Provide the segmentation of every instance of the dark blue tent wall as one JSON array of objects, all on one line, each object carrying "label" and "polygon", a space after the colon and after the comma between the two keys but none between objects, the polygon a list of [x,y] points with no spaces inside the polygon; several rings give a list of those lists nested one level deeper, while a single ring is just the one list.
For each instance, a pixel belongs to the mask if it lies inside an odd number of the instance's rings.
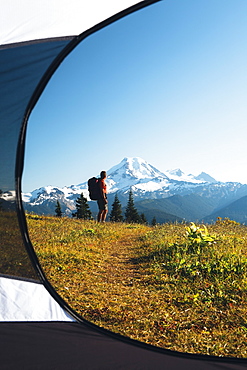
[{"label": "dark blue tent wall", "polygon": [[2,208],[7,209],[13,213],[2,213],[0,222],[6,226],[5,237],[0,238],[0,273],[6,273],[10,275],[16,275],[28,278],[38,278],[33,269],[23,244],[21,232],[15,211],[16,207],[16,179],[15,175],[16,165],[16,160],[21,155],[17,151],[19,139],[26,110],[29,102],[37,86],[41,80],[44,74],[54,60],[64,47],[68,44],[69,40],[63,40],[61,41],[25,44],[15,47],[1,49],[0,80],[1,97],[0,102],[0,121],[1,125],[0,148],[0,188],[2,192],[10,193],[10,201],[2,202]]},{"label": "dark blue tent wall", "polygon": [[0,76],[1,76],[0,85],[1,90],[0,111],[1,132],[0,151],[1,164],[0,171],[0,188],[2,191],[15,190],[15,180],[13,171],[15,167],[17,145],[24,116],[30,99],[44,74],[53,61],[68,42],[68,40],[48,42],[46,42],[36,44],[23,44],[20,46],[0,49],[1,53]]}]

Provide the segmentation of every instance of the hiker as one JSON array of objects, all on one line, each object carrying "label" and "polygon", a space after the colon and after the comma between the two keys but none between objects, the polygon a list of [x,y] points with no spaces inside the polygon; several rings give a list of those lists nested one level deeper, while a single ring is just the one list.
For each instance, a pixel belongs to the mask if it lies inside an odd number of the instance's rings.
[{"label": "hiker", "polygon": [[107,198],[107,187],[105,183],[105,180],[107,176],[106,171],[101,171],[100,175],[100,179],[98,180],[100,193],[99,198],[97,201],[99,210],[97,219],[99,223],[100,222],[105,222],[106,217],[108,210],[108,208],[107,203],[108,203]]}]

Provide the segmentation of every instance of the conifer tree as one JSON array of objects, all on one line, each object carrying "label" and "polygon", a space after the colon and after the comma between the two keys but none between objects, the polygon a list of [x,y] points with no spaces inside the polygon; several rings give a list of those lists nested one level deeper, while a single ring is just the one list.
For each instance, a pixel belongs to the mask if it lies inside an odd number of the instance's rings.
[{"label": "conifer tree", "polygon": [[76,212],[72,214],[72,216],[77,218],[86,220],[87,219],[92,219],[92,214],[89,207],[87,200],[83,195],[83,193],[81,193],[80,197],[77,198],[76,203]]},{"label": "conifer tree", "polygon": [[147,224],[147,220],[145,214],[143,213],[141,213],[140,218],[140,222],[144,224]]},{"label": "conifer tree", "polygon": [[153,226],[156,226],[157,222],[156,221],[156,217],[154,216],[151,222],[152,227]]},{"label": "conifer tree", "polygon": [[122,210],[121,204],[118,198],[117,194],[116,193],[113,204],[112,205],[112,209],[110,215],[110,221],[115,222],[121,222],[123,221]]},{"label": "conifer tree", "polygon": [[125,221],[129,223],[139,223],[140,221],[140,217],[136,208],[135,209],[133,193],[131,189],[130,189],[129,193],[129,197],[125,213]]},{"label": "conifer tree", "polygon": [[60,203],[57,199],[57,201],[55,209],[55,215],[58,217],[62,217],[62,212]]}]

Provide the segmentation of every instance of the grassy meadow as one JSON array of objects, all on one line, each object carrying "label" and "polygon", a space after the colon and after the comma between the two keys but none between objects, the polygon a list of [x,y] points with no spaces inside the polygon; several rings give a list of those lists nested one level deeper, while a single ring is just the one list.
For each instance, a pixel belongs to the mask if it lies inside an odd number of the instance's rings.
[{"label": "grassy meadow", "polygon": [[101,223],[74,219],[27,215],[30,237],[45,273],[48,279],[62,297],[83,317],[98,325],[113,331],[150,344],[181,352],[198,353],[220,356],[247,357],[247,227],[227,219],[218,221],[206,228],[202,225],[166,224],[152,227],[147,225],[119,223]]}]

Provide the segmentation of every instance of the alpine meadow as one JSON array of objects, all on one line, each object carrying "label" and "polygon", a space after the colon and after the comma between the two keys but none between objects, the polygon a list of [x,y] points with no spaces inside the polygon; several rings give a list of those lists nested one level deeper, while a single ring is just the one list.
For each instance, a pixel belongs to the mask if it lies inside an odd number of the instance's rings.
[{"label": "alpine meadow", "polygon": [[52,217],[27,214],[28,227],[31,240],[47,278],[64,300],[82,317],[98,325],[120,334],[157,346],[182,352],[243,358],[247,356],[247,252],[246,248],[247,236],[247,227],[232,220],[219,218],[213,225],[201,225],[193,223],[169,223],[153,226],[137,223],[115,222],[98,223],[93,220],[73,219],[66,217]]}]

